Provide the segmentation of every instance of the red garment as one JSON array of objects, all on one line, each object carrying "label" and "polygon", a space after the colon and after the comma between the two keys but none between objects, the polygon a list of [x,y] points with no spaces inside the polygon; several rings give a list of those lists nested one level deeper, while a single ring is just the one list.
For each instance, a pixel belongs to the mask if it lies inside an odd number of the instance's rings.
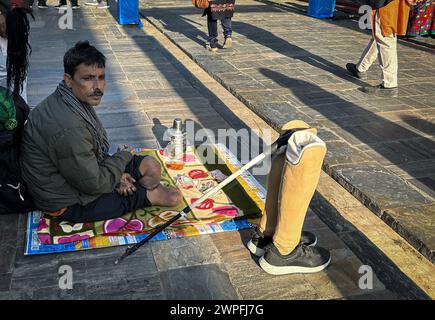
[{"label": "red garment", "polygon": [[432,0],[420,0],[411,10],[408,27],[407,36],[416,36],[435,35],[435,2]]}]

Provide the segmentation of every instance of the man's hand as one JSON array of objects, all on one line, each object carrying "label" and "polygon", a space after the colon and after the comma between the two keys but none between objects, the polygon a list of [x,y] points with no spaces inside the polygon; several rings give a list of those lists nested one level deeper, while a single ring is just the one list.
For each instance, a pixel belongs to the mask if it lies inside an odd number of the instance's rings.
[{"label": "man's hand", "polygon": [[129,196],[133,194],[136,190],[136,188],[134,184],[136,181],[131,175],[127,173],[123,173],[121,177],[121,178],[120,182],[115,190],[121,195],[124,196]]},{"label": "man's hand", "polygon": [[118,152],[121,151],[125,151],[132,152],[136,149],[135,148],[127,145],[122,145],[124,146],[118,146],[117,150]]},{"label": "man's hand", "polygon": [[409,6],[413,6],[417,4],[418,0],[405,0],[406,2]]}]

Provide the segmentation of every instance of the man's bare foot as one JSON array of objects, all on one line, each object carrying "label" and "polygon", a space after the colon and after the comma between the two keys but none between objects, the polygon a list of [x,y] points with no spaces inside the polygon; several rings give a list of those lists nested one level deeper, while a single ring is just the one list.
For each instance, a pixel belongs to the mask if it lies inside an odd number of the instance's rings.
[{"label": "man's bare foot", "polygon": [[158,187],[153,190],[148,190],[147,196],[152,205],[170,207],[174,207],[180,204],[183,199],[181,192],[177,188],[171,187],[167,187],[160,184]]}]

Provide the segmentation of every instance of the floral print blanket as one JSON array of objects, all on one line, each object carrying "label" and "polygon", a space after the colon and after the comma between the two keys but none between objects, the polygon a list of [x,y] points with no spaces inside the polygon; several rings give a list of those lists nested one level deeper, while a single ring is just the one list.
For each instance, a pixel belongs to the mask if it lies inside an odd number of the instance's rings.
[{"label": "floral print blanket", "polygon": [[[41,216],[37,230],[37,235],[41,244],[63,244],[103,236],[135,235],[149,233],[157,226],[165,222],[175,215],[187,205],[193,203],[205,193],[236,170],[226,159],[219,154],[219,150],[214,146],[209,146],[206,151],[192,148],[176,162],[166,157],[164,150],[136,149],[136,154],[153,156],[161,162],[162,170],[162,184],[178,187],[182,192],[184,200],[178,207],[160,207],[156,206],[143,208],[114,219],[89,223],[70,223],[47,216]],[[255,218],[260,216],[265,202],[253,192],[242,176],[215,194],[212,198],[208,198],[191,211],[187,218],[181,218],[166,229],[176,237],[200,234],[202,226],[224,222],[232,219]]]}]

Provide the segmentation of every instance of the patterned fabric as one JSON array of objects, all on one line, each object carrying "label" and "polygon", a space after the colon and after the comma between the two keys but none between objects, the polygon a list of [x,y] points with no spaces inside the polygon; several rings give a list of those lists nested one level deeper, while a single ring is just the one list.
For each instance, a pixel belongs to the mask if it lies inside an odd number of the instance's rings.
[{"label": "patterned fabric", "polygon": [[220,20],[224,18],[230,18],[233,16],[235,8],[235,0],[212,0],[214,1],[210,1],[210,6],[211,16],[213,20]]},{"label": "patterned fabric", "polygon": [[[140,149],[139,155],[151,155],[160,160],[163,170],[161,183],[167,186],[177,186],[182,192],[184,200],[179,206],[173,208],[153,206],[137,210],[117,218],[93,223],[71,223],[59,220],[49,216],[41,216],[37,230],[37,236],[42,244],[62,244],[84,240],[97,241],[99,236],[137,235],[148,233],[154,228],[170,219],[174,216],[188,204],[192,204],[206,192],[232,173],[227,164],[217,159],[214,163],[205,165],[203,156],[190,151],[184,155],[182,165],[178,163],[172,163],[164,154],[163,150]],[[233,219],[260,217],[264,204],[263,200],[254,194],[249,194],[249,188],[242,179],[237,178],[238,183],[234,182],[225,187],[225,192],[221,191],[204,201],[191,211],[186,219],[181,218],[168,228],[168,232],[175,237],[200,234],[202,229],[211,224],[221,223]]]},{"label": "patterned fabric", "polygon": [[415,37],[416,36],[420,36],[435,35],[435,1],[431,0],[420,0],[411,10],[410,14],[410,18],[408,26],[407,36]]}]

